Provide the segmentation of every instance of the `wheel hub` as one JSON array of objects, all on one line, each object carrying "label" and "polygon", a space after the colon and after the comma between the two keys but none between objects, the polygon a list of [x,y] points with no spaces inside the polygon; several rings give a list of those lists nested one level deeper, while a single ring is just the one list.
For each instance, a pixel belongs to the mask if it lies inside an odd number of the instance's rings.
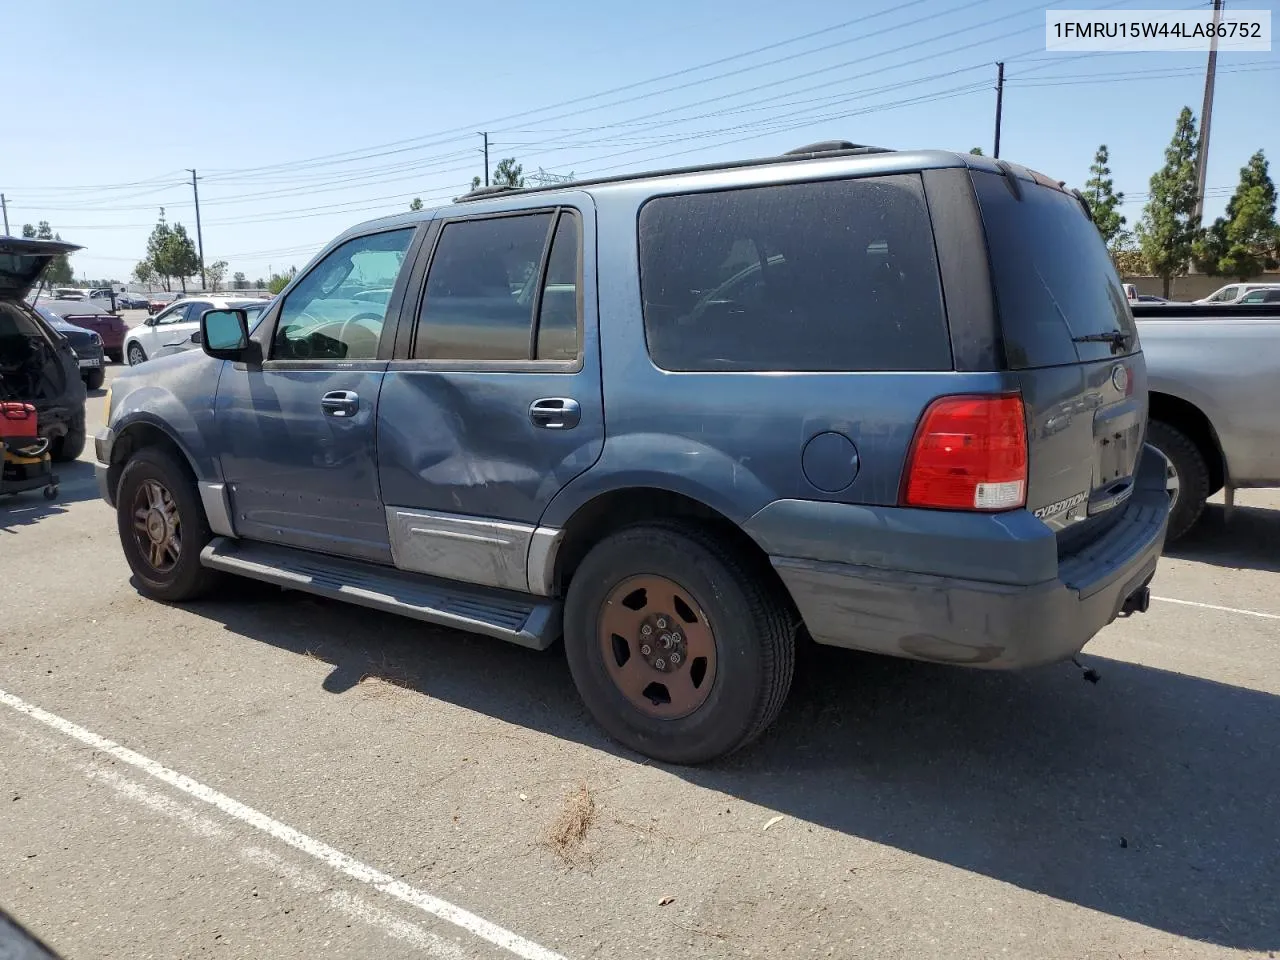
[{"label": "wheel hub", "polygon": [[656,719],[677,719],[697,711],[709,697],[716,674],[717,646],[712,627],[692,595],[670,579],[655,575],[631,576],[614,587],[605,600],[599,619],[599,641],[605,669],[620,693],[642,714]]},{"label": "wheel hub", "polygon": [[170,535],[169,525],[163,513],[157,509],[150,509],[147,513],[147,517],[145,522],[147,535],[153,544],[162,544]]}]

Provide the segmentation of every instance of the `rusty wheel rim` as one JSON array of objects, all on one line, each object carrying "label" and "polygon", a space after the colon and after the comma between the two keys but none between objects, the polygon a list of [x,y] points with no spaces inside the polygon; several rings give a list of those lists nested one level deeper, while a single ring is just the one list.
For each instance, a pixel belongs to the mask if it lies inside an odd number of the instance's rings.
[{"label": "rusty wheel rim", "polygon": [[168,489],[157,480],[147,479],[140,484],[133,498],[133,533],[142,556],[156,573],[169,573],[176,565],[181,555],[181,524],[176,502]]},{"label": "rusty wheel rim", "polygon": [[606,671],[618,690],[634,708],[646,716],[657,719],[678,719],[692,714],[705,703],[715,683],[717,659],[716,641],[712,626],[691,593],[668,578],[656,575],[639,575],[622,580],[610,592],[601,609],[598,625],[599,644]]}]

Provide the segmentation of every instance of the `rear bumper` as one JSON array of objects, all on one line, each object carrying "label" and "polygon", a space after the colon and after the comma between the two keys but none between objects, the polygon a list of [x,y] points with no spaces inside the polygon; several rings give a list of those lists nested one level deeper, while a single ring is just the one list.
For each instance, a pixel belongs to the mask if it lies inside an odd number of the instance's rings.
[{"label": "rear bumper", "polygon": [[[985,556],[972,555],[972,567],[999,579],[970,579],[965,576],[773,555],[770,559],[795,602],[811,635],[819,643],[929,661],[995,669],[1024,668],[1066,659],[1077,653],[1098,631],[1124,613],[1145,611],[1146,591],[1164,544],[1168,515],[1164,456],[1148,445],[1140,465],[1134,492],[1114,526],[1077,554],[1057,561],[1053,535],[1045,528],[1045,538],[1008,537],[1008,531],[1032,529],[1008,514],[991,516],[992,536],[981,546]],[[1054,576],[1032,582],[1014,582],[1018,569],[1043,573],[1046,549],[1053,550]],[[1021,560],[1012,564],[1000,561],[1001,542]]]}]

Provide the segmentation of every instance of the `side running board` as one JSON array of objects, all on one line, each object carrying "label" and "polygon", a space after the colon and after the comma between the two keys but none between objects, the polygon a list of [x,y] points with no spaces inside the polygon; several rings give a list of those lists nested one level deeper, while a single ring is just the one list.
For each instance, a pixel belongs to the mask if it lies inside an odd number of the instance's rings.
[{"label": "side running board", "polygon": [[461,630],[487,635],[539,650],[547,649],[561,633],[560,601],[407,573],[375,564],[276,545],[217,537],[200,553],[203,566],[281,586]]}]

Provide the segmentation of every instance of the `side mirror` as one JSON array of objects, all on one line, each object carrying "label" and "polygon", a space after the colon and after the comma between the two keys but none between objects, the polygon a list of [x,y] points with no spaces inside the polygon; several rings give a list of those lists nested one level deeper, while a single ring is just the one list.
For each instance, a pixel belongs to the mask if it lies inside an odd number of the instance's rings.
[{"label": "side mirror", "polygon": [[261,363],[261,351],[259,345],[250,340],[246,312],[242,309],[215,310],[206,310],[200,318],[199,341],[205,353],[218,359],[247,363]]}]

